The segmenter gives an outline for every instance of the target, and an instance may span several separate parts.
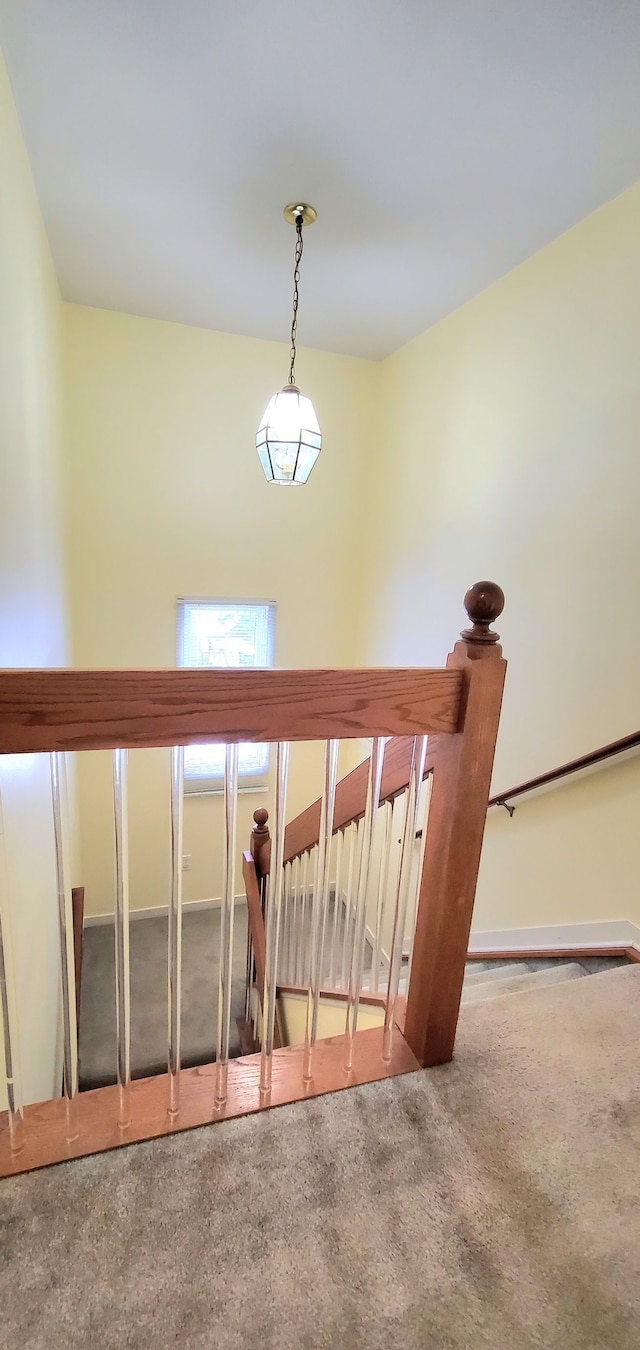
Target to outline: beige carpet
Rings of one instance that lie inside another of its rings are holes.
[[[32,1350],[94,1350],[252,1347],[441,1350],[636,1350],[640,1343],[640,966],[464,1008],[455,1064],[0,1183],[2,1223],[1,1344]]]

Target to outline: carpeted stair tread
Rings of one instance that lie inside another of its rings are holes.
[[[516,975],[526,973],[525,963],[520,962],[515,962],[492,968],[484,967],[475,971],[471,970],[465,974],[464,983],[465,988],[501,979],[509,979]]]
[[[490,999],[526,993],[544,987],[586,977],[584,969],[578,963],[567,963],[539,971],[516,975],[507,979],[499,979],[463,988],[462,1003],[466,1005]]]

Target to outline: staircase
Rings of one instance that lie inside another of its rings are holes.
[[[470,1005],[496,998],[525,994],[537,989],[585,977],[588,973],[578,962],[565,962],[558,958],[543,969],[527,969],[527,961],[485,965],[480,962],[472,962],[468,964],[463,986],[462,1005]]]
[[[0,753],[50,754],[62,979],[64,1066],[63,1095],[25,1104],[20,1088],[18,1014],[11,983],[11,908],[0,886],[0,992],[9,1110],[0,1116],[0,1176],[46,1168],[35,1179],[16,1176],[5,1185],[7,1293],[2,1328],[19,1345],[145,1345],[206,1344],[231,1327],[230,1345],[451,1345],[530,1346],[636,1346],[638,1323],[620,1315],[620,1272],[627,1260],[638,1105],[632,1066],[640,1023],[640,971],[599,974],[627,958],[466,959],[504,671],[480,585],[472,609],[476,617],[442,671],[337,671],[0,672]],[[116,1083],[80,1093],[64,752],[97,748],[113,753],[117,908],[113,932],[116,997],[109,1040],[117,1051]],[[185,1065],[191,1036],[182,1015],[185,992],[192,1015],[200,1006],[183,971],[182,860],[183,746],[208,738],[226,743],[223,894],[214,958],[197,942],[208,1001],[219,977],[215,1046],[208,1019],[202,1062]],[[128,901],[127,750],[136,746],[167,746],[171,756],[171,900],[157,962],[142,940],[139,963],[168,1013],[168,1072],[136,1007]],[[236,865],[237,743],[249,738],[274,742],[276,777],[271,829],[262,810],[243,860],[248,926],[247,956],[233,939]],[[325,741],[325,788],[319,801],[287,822],[288,735]],[[337,737],[372,739],[371,759],[337,783]],[[242,1055],[232,1059],[237,960],[246,998]],[[151,1076],[133,1081],[137,1036],[142,1036]],[[214,1131],[193,1128],[253,1113],[255,1118]],[[637,1269],[625,1305],[637,1309]],[[600,1241],[609,1214],[609,1266]],[[270,1119],[265,1108],[301,1104]],[[561,1297],[577,1334],[567,1336]],[[372,1337],[372,1308],[383,1331]],[[84,1157],[79,1166],[47,1166]],[[120,1149],[111,1159],[85,1156]],[[245,1296],[249,1268],[256,1288]]]
[[[0,990],[8,1111],[0,1116],[0,1175],[19,1172],[239,1115],[447,1063],[453,1052],[506,666],[492,625],[505,600],[497,585],[481,581],[464,597],[469,622],[442,669],[316,670],[206,669],[0,672],[0,754],[48,755],[55,850],[51,860],[59,924],[63,1065],[52,1065],[51,1082],[63,1082],[62,1095],[25,1103],[21,1085],[19,1009],[11,982],[11,897],[0,891]],[[86,751],[109,753],[113,787],[114,891],[114,1002],[106,991],[100,1002],[114,1009],[115,1082],[80,1093],[72,908],[70,805],[66,757]],[[189,1048],[182,1001],[195,1002],[183,970],[182,856],[185,746],[210,742],[226,747],[221,837],[222,889],[217,960],[202,980],[208,1000],[217,999],[216,1045],[205,1045],[206,1063],[185,1065]],[[166,964],[142,950],[142,969],[168,1010],[166,1072],[154,1045],[155,1019],[146,1023],[136,1007],[129,895],[128,759],[137,749],[163,748],[170,866]],[[271,743],[271,812],[257,811],[250,849],[242,857],[248,920],[245,1011],[237,1059],[231,1023],[237,1013],[233,932],[240,856],[237,841],[239,744]],[[318,741],[324,752],[323,795],[291,821],[286,813],[292,743]],[[370,758],[338,783],[340,741],[369,741]],[[412,963],[405,996],[400,987],[406,950]],[[136,1061],[152,1071],[134,1079]]]
[[[506,960],[469,961],[466,967],[462,998],[462,1005],[474,1004],[490,999],[526,993],[539,989],[629,966],[630,962],[628,955],[594,956],[583,954],[576,958],[551,957],[534,959],[524,957],[518,961]]]

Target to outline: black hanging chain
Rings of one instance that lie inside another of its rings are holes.
[[[303,239],[302,235],[303,225],[303,219],[301,215],[296,215],[296,232],[297,236],[295,254],[294,270],[293,313],[291,331],[290,366],[289,379],[289,386],[295,386],[295,379],[296,342],[298,309],[299,301],[300,263],[303,251]]]

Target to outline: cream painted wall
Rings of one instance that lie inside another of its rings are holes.
[[[0,56],[0,476],[0,666],[41,666],[65,664],[67,657],[59,489],[60,417],[59,378],[59,336],[60,298],[7,74]],[[59,978],[55,874],[48,765],[39,755],[0,758],[0,788],[6,845],[8,894],[24,1091],[27,1102],[50,1097],[59,1091]]]
[[[280,994],[279,1005],[284,1044],[295,1045],[303,1044],[305,1040],[307,1011],[307,999],[305,995]],[[320,1003],[317,1034],[319,1040],[345,1034],[346,1006],[344,1001],[323,997]],[[384,1007],[363,1002],[359,1006],[357,1027],[360,1031],[384,1025]]]
[[[612,761],[585,777],[573,779],[522,802],[511,821],[506,811],[496,808],[489,812],[475,929],[491,929],[626,919],[638,925],[640,918],[639,888],[640,866],[640,757],[620,762]]]
[[[440,663],[460,628],[462,594],[475,579],[492,578],[503,586],[508,602],[499,626],[509,667],[493,786],[499,790],[636,729],[639,724],[640,627],[636,620],[640,541],[637,519],[640,493],[640,183],[594,214],[383,364],[377,476],[372,486],[368,605],[363,632],[363,654],[368,663]],[[482,929],[613,918],[639,919],[640,759],[520,806],[511,822],[505,812],[490,812],[474,925]]]
[[[323,428],[324,450],[303,493],[282,490],[265,482],[254,449],[256,426],[270,395],[283,381],[288,366],[285,346],[65,304],[65,381],[69,435],[67,474],[74,664],[81,666],[169,666],[175,663],[175,607],[177,595],[276,599],[276,665],[349,665],[358,661],[357,634],[362,585],[361,492],[374,420],[378,368],[373,363],[303,349],[298,358],[300,386],[313,398]],[[160,750],[131,754],[131,867],[133,907],[165,905],[168,891],[168,755]],[[108,755],[78,756],[83,877],[88,913],[108,913],[113,908],[113,852]],[[185,852],[192,853],[192,871],[185,873],[185,900],[220,895],[219,837],[222,823],[220,798],[187,799],[185,810]],[[296,747],[293,754],[288,815],[294,814],[320,793],[322,765],[314,747]],[[253,795],[241,798],[239,840],[248,842],[252,812],[264,799]]]
[[[174,606],[177,594],[259,596],[278,600],[277,664],[441,663],[462,622],[461,597],[474,578],[494,576],[507,591],[507,610],[500,624],[509,671],[494,785],[507,785],[636,727],[638,715],[633,672],[639,649],[632,588],[639,560],[635,515],[639,483],[640,187],[634,187],[380,366],[312,351],[300,353],[300,381],[317,403],[326,447],[303,495],[270,488],[257,474],[253,442],[256,420],[287,363],[285,347],[74,306],[64,306],[74,661],[80,665],[168,665],[175,660]],[[612,872],[606,808],[597,833],[582,813],[571,814],[564,791],[545,804],[523,803],[510,823],[505,813],[490,815],[475,923],[482,928],[613,917],[636,918],[635,849],[630,831]],[[163,905],[168,887],[167,755],[160,751],[131,756],[133,907]],[[89,913],[110,912],[113,888],[108,757],[86,756],[81,767],[83,870]],[[185,899],[218,894],[220,801],[202,797],[186,803],[185,845],[193,866],[185,876]],[[296,750],[289,815],[318,794],[321,769],[317,754]],[[613,772],[579,787],[595,812]],[[241,799],[240,840],[245,841],[258,796]],[[542,811],[535,867],[525,817]],[[626,785],[640,767],[623,770]],[[558,810],[558,830],[546,819]]]
[[[68,447],[65,470],[75,665],[172,665],[175,658],[175,599],[178,594],[273,598],[278,601],[277,664],[441,663],[455,636],[462,593],[480,575],[496,577],[508,593],[501,628],[510,667],[494,784],[503,786],[637,727],[639,638],[634,606],[640,549],[636,521],[640,481],[640,184],[631,189],[383,364],[301,350],[299,380],[317,404],[326,448],[303,494],[282,493],[262,482],[253,445],[257,419],[286,372],[287,347],[73,306],[62,306],[6,72],[0,67],[0,665],[51,665],[67,663],[59,468],[61,446],[60,325],[62,316]],[[476,914],[477,929],[617,918],[638,922],[640,758],[522,804],[511,822],[503,811],[489,817]],[[38,756],[0,761],[0,775],[25,1097],[34,1101],[59,1090],[59,982],[48,768]],[[168,887],[167,754],[158,750],[131,757],[133,907],[164,905]],[[110,782],[107,756],[85,756],[81,763],[82,859],[88,913],[110,912],[113,896]],[[186,804],[185,850],[193,855],[184,898],[197,899],[219,893],[220,799],[198,798]],[[316,748],[296,747],[288,815],[319,793],[321,766]],[[248,795],[241,802],[239,838],[248,838],[252,810],[263,798]]]

